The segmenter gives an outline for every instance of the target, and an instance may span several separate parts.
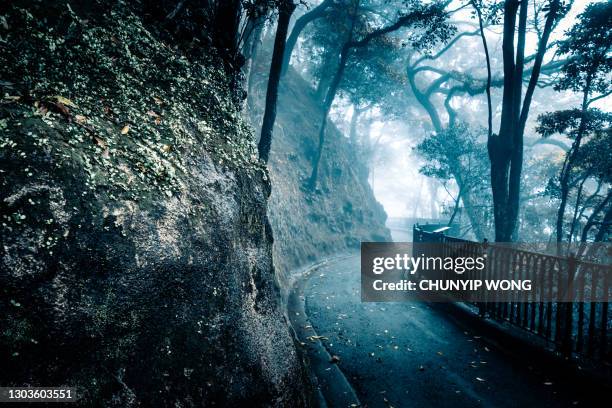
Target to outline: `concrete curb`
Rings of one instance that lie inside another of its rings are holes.
[[[288,295],[287,308],[289,319],[299,345],[302,346],[310,362],[310,369],[316,378],[318,384],[319,402],[322,407],[343,407],[359,407],[361,404],[354,390],[337,364],[331,363],[331,356],[327,351],[306,315],[304,291],[308,278],[321,266],[343,259],[349,256],[341,256],[321,261],[306,268],[295,280]]]

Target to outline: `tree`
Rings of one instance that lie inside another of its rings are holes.
[[[258,149],[260,159],[267,163],[271,146],[273,129],[276,116],[276,108],[278,96],[278,89],[281,73],[283,57],[285,50],[286,37],[291,16],[296,6],[292,0],[281,0],[279,7],[279,14],[271,65],[267,88],[266,103]]]
[[[584,138],[606,126],[606,115],[588,108],[593,102],[612,93],[612,87],[609,74],[612,68],[612,58],[609,53],[612,42],[612,2],[602,2],[589,5],[579,17],[579,22],[566,33],[566,39],[559,44],[559,53],[569,57],[567,62],[562,68],[557,90],[571,90],[582,93],[582,103],[580,109],[561,111],[540,117],[539,133],[546,137],[556,133],[564,134],[574,141],[566,156],[559,177],[559,195],[560,203],[557,215],[556,228],[556,240],[561,243],[564,238],[564,219],[574,171]]]
[[[490,162],[491,178],[495,223],[495,241],[513,241],[517,233],[520,198],[521,176],[523,164],[523,152],[524,132],[532,99],[538,81],[551,32],[566,10],[560,0],[549,0],[546,19],[538,45],[529,81],[524,98],[522,96],[523,78],[525,66],[525,50],[527,26],[528,1],[505,0],[503,12],[504,17],[502,46],[503,68],[504,73],[501,121],[498,135],[493,134],[488,139],[488,151]],[[518,41],[515,46],[515,35]]]
[[[448,37],[452,33],[452,29],[446,22],[446,15],[444,11],[444,5],[437,3],[423,5],[415,1],[407,1],[410,7],[408,11],[400,15],[393,24],[369,31],[362,35],[360,39],[355,39],[359,34],[355,30],[359,14],[360,0],[354,0],[353,6],[352,21],[347,40],[342,47],[337,69],[327,91],[323,106],[323,111],[319,133],[319,141],[317,150],[312,162],[312,171],[307,185],[313,191],[316,186],[319,166],[324,144],[327,119],[341,82],[349,59],[354,50],[366,47],[374,40],[405,27],[410,26],[422,30],[421,34],[412,40],[413,48],[422,49]]]
[[[577,231],[577,225],[587,209],[591,208],[592,221],[597,219],[601,213],[607,209],[607,203],[596,211],[596,207],[589,206],[600,201],[598,194],[603,186],[609,186],[612,177],[610,171],[612,167],[611,162],[610,131],[612,124],[612,114],[592,108],[585,111],[579,109],[563,110],[541,115],[538,119],[539,125],[536,131],[544,137],[549,137],[556,134],[564,135],[574,142],[566,155],[559,175],[549,183],[548,193],[554,197],[560,199],[560,204],[555,225],[557,242],[571,241]],[[569,224],[570,229],[568,234],[564,234],[566,208],[572,191],[576,202],[571,220]],[[585,186],[588,180],[596,180],[597,189],[593,197],[585,202],[583,198],[587,190]],[[589,229],[593,227],[591,222]],[[583,209],[579,210],[582,204]]]
[[[423,175],[437,179],[445,186],[450,181],[455,180],[458,192],[454,198],[455,203],[449,224],[452,222],[460,208],[460,202],[463,201],[466,212],[476,239],[483,240],[486,235],[487,211],[475,201],[475,196],[484,196],[488,198],[489,192],[482,175],[486,171],[488,164],[486,160],[486,145],[479,141],[478,134],[472,131],[466,123],[459,123],[438,133],[434,133],[419,144],[415,150],[425,159],[426,164],[421,167],[420,171]],[[488,199],[481,199],[477,202],[487,202]],[[475,215],[480,212],[480,216]]]
[[[454,179],[458,189],[455,208],[459,210],[460,202],[463,202],[463,208],[470,222],[472,231],[478,240],[486,238],[486,223],[483,210],[484,202],[487,197],[480,188],[476,189],[476,184],[466,183],[465,172],[478,170],[464,168],[457,159],[457,152],[461,152],[466,139],[470,139],[472,135],[465,125],[460,125],[455,129],[457,125],[457,114],[451,105],[452,99],[460,94],[476,95],[486,91],[487,81],[475,78],[471,75],[453,71],[448,71],[430,64],[444,57],[459,44],[460,40],[478,35],[478,31],[465,30],[459,33],[441,49],[432,55],[423,55],[417,58],[410,58],[406,67],[406,75],[410,89],[419,105],[427,112],[434,133],[425,140],[433,141],[416,149],[428,160],[432,160],[435,155],[437,163],[444,163],[448,170],[444,175],[449,179]],[[439,94],[445,98],[443,104],[448,120],[445,124],[435,99]],[[423,81],[420,77],[426,73],[432,74],[436,77],[422,87]],[[423,174],[434,177],[433,173],[424,170]],[[498,78],[493,84],[501,87],[501,82]],[[486,173],[486,169],[480,168],[480,175]],[[427,145],[429,152],[423,149]],[[441,180],[448,180],[445,178],[436,177]],[[460,149],[455,153],[454,148]]]
[[[406,69],[406,74],[411,90],[419,104],[429,116],[433,131],[437,134],[449,131],[460,119],[458,113],[453,107],[453,99],[463,95],[474,96],[487,93],[487,119],[488,135],[492,137],[493,115],[491,96],[491,88],[501,88],[504,84],[503,75],[492,75],[491,58],[485,34],[486,27],[498,24],[499,3],[490,4],[480,0],[473,0],[471,3],[475,11],[474,15],[477,19],[478,25],[474,30],[469,23],[463,23],[459,33],[436,53],[410,57]],[[483,44],[486,67],[486,75],[483,79],[471,71],[478,68],[468,68],[461,71],[447,69],[447,65],[456,65],[456,61],[466,57],[462,46],[463,40],[480,35]],[[479,220],[485,204],[476,202],[476,197],[484,200],[491,197],[476,193],[473,198],[469,188],[463,188],[461,198],[470,219],[481,225],[486,224]],[[545,75],[549,78],[561,68],[563,62],[554,59],[544,64],[526,66],[522,73],[523,80],[529,80],[535,70],[539,70],[538,77]],[[525,64],[537,61],[537,54],[524,57]],[[549,86],[550,80],[535,82],[540,87]],[[540,143],[559,144],[557,140],[549,140],[541,139]],[[443,149],[450,155],[447,159],[453,160],[451,149]],[[465,205],[465,201],[472,202],[472,206]],[[482,172],[483,177],[489,170]],[[476,225],[471,227],[476,231]],[[441,59],[445,62],[440,64]],[[455,180],[459,186],[459,181]]]
[[[284,75],[288,68],[294,48],[300,35],[306,26],[315,20],[323,17],[330,8],[335,5],[334,0],[323,0],[320,4],[297,19],[291,32],[287,40],[286,47],[286,51],[283,59],[281,75]]]

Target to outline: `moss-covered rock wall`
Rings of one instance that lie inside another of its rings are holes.
[[[15,2],[0,7],[0,236],[0,385],[77,386],[84,405],[113,406],[168,406],[237,405],[301,406],[307,404],[302,366],[280,307],[272,260],[272,238],[265,210],[271,187],[267,172],[256,159],[253,139],[234,100],[234,82],[212,49],[200,49],[196,56],[161,38],[156,26],[147,25],[139,2],[95,1]]]

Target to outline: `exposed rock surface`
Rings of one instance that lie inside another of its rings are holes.
[[[232,98],[231,82],[212,52],[190,58],[157,37],[155,28],[142,23],[137,2],[96,1],[10,4],[0,18],[0,83],[2,95],[0,106],[0,352],[2,385],[78,386],[85,405],[118,406],[201,406],[203,401],[225,405],[303,406],[307,403],[303,369],[281,309],[272,262],[272,240],[265,207],[271,183],[254,155],[253,137],[244,124]]]

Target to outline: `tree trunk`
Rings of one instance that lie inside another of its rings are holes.
[[[407,72],[407,77],[412,90],[417,100],[427,112],[430,118],[433,127],[436,132],[439,133],[443,131],[443,125],[439,115],[434,105],[430,100],[428,96],[421,92],[416,83],[415,74],[411,67],[408,67]]]
[[[600,212],[605,208],[612,199],[612,190],[608,190],[606,198],[600,203],[595,207],[593,211],[589,217],[582,232],[581,239],[581,243],[586,243],[588,239],[588,235],[591,229],[596,223],[595,221]]]
[[[581,116],[578,131],[576,135],[576,138],[567,154],[567,156],[560,174],[560,187],[561,193],[560,202],[560,206],[558,210],[556,225],[557,242],[562,242],[563,238],[564,219],[569,193],[569,183],[576,156],[580,147],[582,138],[583,138],[586,127],[586,118],[588,107],[588,96],[590,92],[591,82],[590,75],[588,75],[586,81],[581,108]]]
[[[253,88],[254,76],[254,70],[257,60],[259,47],[266,18],[266,14],[249,23],[253,25],[251,33],[244,47],[243,52],[246,62],[243,72],[247,81],[247,96],[251,94]]]
[[[225,0],[218,3],[214,21],[215,25],[214,29],[215,33],[215,45],[221,50],[225,50],[228,54],[235,58],[239,54],[238,41],[241,13],[242,15],[242,6],[240,0]]]
[[[492,75],[490,56],[487,42],[483,24],[482,13],[480,7],[477,5],[475,0],[472,0],[472,4],[477,14],[479,25],[479,29],[484,51],[487,70],[486,95],[487,99],[488,115],[488,138],[492,137],[493,118],[492,107],[491,89]]]
[[[276,113],[276,108],[278,96],[278,91],[282,61],[285,48],[285,42],[290,18],[296,6],[292,0],[286,0],[280,5],[278,21],[267,88],[266,101],[266,105],[263,120],[260,140],[258,145],[259,157],[266,163],[268,162]]]
[[[462,189],[459,189],[457,197],[456,197],[452,213],[447,224],[447,226],[451,226],[458,212],[461,200],[462,193]]]
[[[326,10],[333,4],[333,0],[325,0],[319,4],[319,5],[297,19],[291,32],[291,33],[287,39],[286,46],[286,50],[283,59],[281,74],[283,77],[288,68],[293,50],[301,33],[306,26],[313,21],[325,15]]]
[[[439,219],[439,215],[437,202],[438,190],[438,185],[436,185],[434,180],[430,178],[428,181],[429,198],[430,208],[430,218],[434,220]]]
[[[345,70],[350,49],[348,45],[350,41],[348,41],[343,48],[341,52],[340,63],[328,90],[324,101],[322,118],[318,136],[318,147],[312,162],[312,171],[308,183],[308,189],[315,190],[318,176],[318,171],[324,145],[327,120],[330,111]]]
[[[361,116],[362,111],[360,110],[355,106],[353,106],[353,112],[351,118],[349,130],[349,139],[351,143],[356,148],[358,144],[357,139],[357,127],[359,120],[360,114]]]
[[[502,114],[499,135],[493,135],[488,141],[488,148],[491,165],[491,181],[495,222],[495,235],[496,241],[509,241],[511,228],[508,211],[509,197],[508,186],[511,156],[513,148],[512,144],[514,133],[514,78],[515,72],[514,49],[514,42],[516,19],[518,8],[518,0],[506,0],[504,7],[504,21],[502,49],[504,70],[504,86],[502,104]]]
[[[551,32],[560,10],[559,0],[551,0],[544,32],[540,40],[526,94],[521,107],[522,80],[524,64],[524,54],[527,18],[527,1],[506,0],[504,4],[504,21],[502,51],[504,70],[504,87],[502,103],[502,114],[499,135],[491,135],[488,140],[488,149],[491,166],[491,182],[493,197],[495,224],[495,238],[497,242],[510,241],[517,239],[520,194],[520,185],[523,161],[523,144],[525,127],[533,94],[540,74],[543,59]],[[518,38],[515,58],[514,38],[516,33],[517,12],[519,17]]]
[[[612,205],[607,210],[605,215],[602,221],[602,223],[594,239],[594,242],[602,242],[606,236],[610,232],[612,223]]]

